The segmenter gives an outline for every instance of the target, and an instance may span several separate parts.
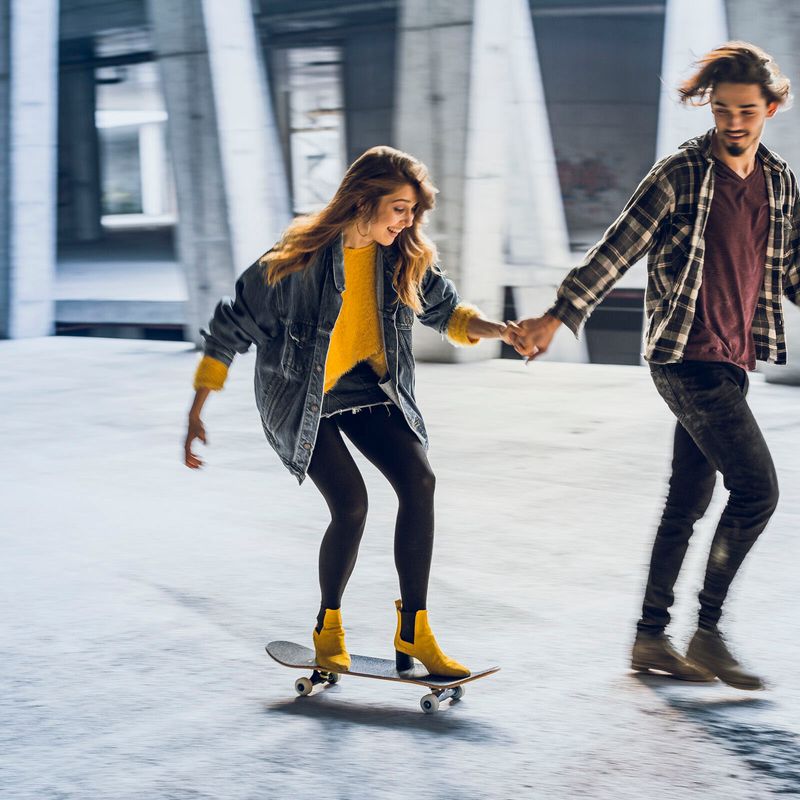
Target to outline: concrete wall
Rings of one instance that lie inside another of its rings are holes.
[[[280,41],[289,45],[335,43],[342,46],[348,160],[380,141],[412,151],[428,163],[441,192],[431,228],[449,272],[465,296],[495,315],[500,311],[500,285],[513,282],[530,286],[522,306],[536,305],[559,280],[562,255],[537,239],[541,208],[561,213],[562,192],[570,241],[576,247],[591,245],[615,216],[660,150],[672,149],[683,134],[670,119],[658,74],[668,92],[693,57],[725,37],[719,20],[727,20],[731,37],[748,38],[768,48],[800,86],[800,61],[794,44],[800,25],[800,6],[791,0],[702,0],[668,0],[663,9],[656,3],[530,0],[535,39],[522,43],[521,27],[510,12],[524,0],[398,0],[397,6],[355,6],[350,2],[265,2],[201,0],[61,0],[61,39],[76,44],[102,30],[130,31],[146,44],[148,27],[154,30],[165,77],[182,226],[179,241],[192,295],[192,332],[253,252],[270,245],[286,218],[281,210],[286,187],[268,105],[258,98],[260,121],[243,123],[251,88],[269,78],[252,46],[238,47],[252,32],[252,13],[278,20]],[[41,132],[52,131],[42,107],[23,103],[17,115],[8,67],[11,6],[33,22],[39,44],[59,7],[56,0],[0,0],[0,193],[0,334],[10,332],[13,242],[46,252],[54,204],[47,172],[52,152]],[[41,311],[49,302],[48,259],[29,250],[19,287]],[[765,140],[797,168],[800,156],[794,109],[769,122]],[[83,143],[69,158],[74,163],[92,161],[86,112],[82,129],[71,116],[69,139]],[[530,83],[520,91],[511,62],[526,62],[525,48],[542,72],[540,86],[533,60]],[[24,44],[20,60],[23,89],[42,77],[42,63],[24,59]],[[558,192],[539,191],[554,164],[546,145],[551,133],[559,169]],[[685,118],[692,134],[711,125],[709,113],[687,110]],[[16,143],[14,162],[30,175],[15,184],[9,157]],[[38,235],[17,238],[13,216]],[[540,165],[521,167],[525,154],[546,154]],[[528,114],[508,111],[525,95]],[[541,269],[532,285],[526,278],[531,265]],[[45,159],[17,158],[38,149]],[[502,151],[517,152],[509,167]],[[545,121],[533,141],[533,122]],[[452,358],[472,357],[474,352],[459,351]],[[15,185],[28,198],[17,203]],[[243,213],[261,204],[268,212]],[[237,80],[249,90],[237,94]],[[216,18],[209,37],[208,16]],[[89,170],[80,180],[94,182]],[[70,220],[71,233],[82,226]]]
[[[800,41],[800,4],[794,0],[760,0],[755,4],[746,0],[726,0],[727,17],[731,38],[748,40],[762,47],[774,57],[783,71],[792,81],[795,97],[800,93],[800,51],[797,46]],[[768,122],[765,129],[764,142],[785,158],[796,172],[800,172],[800,137],[797,132],[800,121],[800,108],[795,104],[793,108],[780,112]]]
[[[84,38],[92,36],[99,30],[120,30],[128,28],[140,28],[148,24],[145,9],[145,0],[61,0],[60,17],[60,36],[62,40],[77,38]],[[167,5],[174,0],[161,0]]]
[[[94,52],[92,39],[74,39],[61,44],[62,62],[65,56],[68,63],[59,72],[58,123],[58,238],[60,242],[82,242],[95,241],[101,238],[101,199],[99,137],[95,122],[96,92],[95,70],[91,63]]]
[[[533,20],[570,238],[575,247],[590,247],[621,209],[654,160],[663,28],[663,13],[624,14],[580,13],[559,14],[557,10],[538,10],[539,3],[534,2]]]
[[[756,4],[742,0],[725,0],[731,37],[750,41],[762,47],[776,59],[784,74],[791,79],[795,96],[800,92],[800,54],[797,47],[800,28],[800,4],[792,0],[761,0]],[[764,142],[784,158],[796,174],[800,173],[800,137],[797,130],[800,125],[800,108],[795,101],[794,107],[781,111],[766,123]],[[788,366],[760,365],[769,382],[800,384],[800,310],[788,301],[783,301],[788,352]]]
[[[395,98],[396,31],[392,28],[357,30],[347,36],[343,44],[344,55],[343,74],[345,113],[345,124],[347,143],[347,160],[349,164],[370,147],[381,144],[393,144],[394,133],[393,129]]]

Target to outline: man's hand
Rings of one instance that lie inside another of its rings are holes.
[[[533,359],[546,352],[561,321],[549,314],[545,314],[541,317],[524,319],[517,322],[515,329],[509,331],[512,346],[522,356],[528,359]]]

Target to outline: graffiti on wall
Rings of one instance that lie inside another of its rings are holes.
[[[597,158],[588,157],[580,160],[573,160],[562,158],[557,158],[557,167],[563,197],[565,202],[587,200],[595,201],[600,199],[604,191],[612,190],[618,188],[614,171]]]

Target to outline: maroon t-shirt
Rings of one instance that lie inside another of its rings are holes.
[[[759,160],[748,178],[742,178],[720,160],[715,162],[715,187],[705,232],[705,251],[702,278],[693,324],[683,358],[687,360],[699,360],[731,363],[748,370],[755,370],[755,348],[751,329],[764,276],[769,223],[769,202],[763,168]]]

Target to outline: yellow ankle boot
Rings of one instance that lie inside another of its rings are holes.
[[[340,609],[326,609],[322,629],[319,633],[314,629],[313,634],[316,662],[319,667],[337,672],[349,670],[351,661],[345,645],[345,632],[343,627]]]
[[[445,655],[439,647],[431,630],[428,621],[427,610],[421,610],[416,612],[414,623],[414,643],[408,643],[401,638],[402,612],[402,600],[396,600],[396,606],[398,619],[396,635],[394,641],[398,671],[409,669],[414,665],[410,657],[418,658],[431,675],[456,678],[467,677],[471,674],[469,669]]]

